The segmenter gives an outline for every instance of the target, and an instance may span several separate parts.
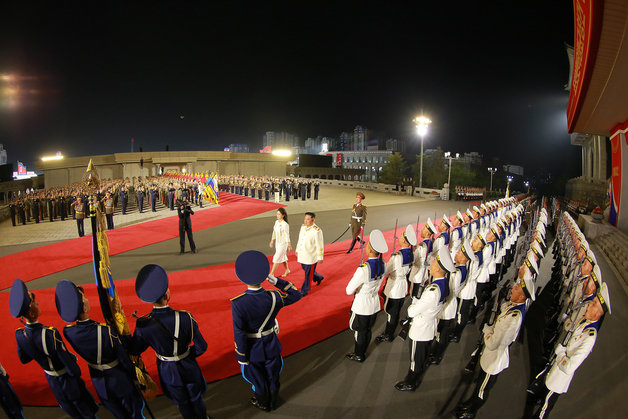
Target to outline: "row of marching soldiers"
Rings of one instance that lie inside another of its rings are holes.
[[[387,278],[383,291],[387,321],[384,333],[375,339],[379,342],[393,342],[399,323],[400,313],[408,294],[412,299],[407,311],[408,319],[401,322],[400,338],[409,341],[410,365],[405,378],[394,385],[398,391],[416,391],[428,365],[440,363],[449,342],[458,342],[466,325],[475,322],[494,292],[495,296],[491,309],[486,311],[481,343],[473,355],[479,359],[481,370],[473,396],[458,405],[454,413],[459,417],[473,417],[485,401],[500,372],[508,366],[508,346],[516,339],[527,307],[535,297],[535,280],[538,273],[538,264],[545,251],[545,226],[547,222],[546,211],[541,214],[536,228],[529,229],[522,245],[528,247],[515,279],[508,285],[500,278],[516,258],[517,241],[525,210],[522,203],[516,204],[515,198],[505,198],[475,206],[464,213],[457,212],[452,221],[445,215],[436,226],[429,218],[420,233],[409,225],[394,243],[402,248],[393,253],[386,264],[381,257],[389,249],[380,230],[373,230],[369,238],[368,260],[358,268],[346,288],[347,295],[354,295],[350,324],[355,337],[355,351],[345,356],[352,361],[364,362],[376,316],[380,308],[378,292],[382,281]]]
[[[553,249],[555,259],[550,280],[537,300],[534,315],[538,315],[537,323],[542,327],[528,328],[528,337],[533,380],[528,387],[524,418],[547,418],[560,395],[567,392],[575,372],[592,351],[605,315],[611,313],[609,290],[607,284],[602,281],[601,272],[594,254],[577,224],[568,213],[564,212],[558,221]]]

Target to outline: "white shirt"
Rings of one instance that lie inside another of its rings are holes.
[[[272,239],[275,240],[275,246],[280,245],[290,243],[289,224],[284,220],[276,220],[273,228]]]
[[[501,313],[496,320],[489,333],[485,333],[484,338],[484,349],[480,360],[480,364],[482,368],[487,374],[494,375],[499,373],[509,366],[509,345],[516,340],[523,318],[519,310],[514,309],[518,304],[508,301],[502,304],[501,309]]]
[[[297,257],[297,261],[302,264],[306,264],[311,265],[323,260],[324,248],[323,234],[321,229],[315,224],[308,227],[302,224],[300,231],[296,249]]]
[[[403,256],[400,251],[391,256],[389,260],[386,264],[386,268],[384,276],[388,274],[388,278],[383,293],[387,297],[393,299],[402,299],[406,297],[408,290],[407,275],[410,270],[410,265],[403,265]]]
[[[371,315],[381,311],[380,301],[378,293],[383,278],[383,274],[375,279],[371,279],[370,264],[364,263],[357,268],[352,278],[349,282],[346,288],[347,295],[355,294],[351,310],[354,313],[360,315]]]
[[[429,265],[427,261],[428,254],[427,249],[427,243],[421,242],[416,248],[414,252],[414,262],[411,268],[410,275],[410,282],[420,284],[424,282]]]
[[[441,293],[438,285],[432,284],[426,288],[419,299],[413,298],[412,304],[408,308],[408,315],[412,320],[408,336],[415,341],[428,341],[433,340],[436,335],[438,321],[437,317],[441,310],[443,304],[440,301]]]

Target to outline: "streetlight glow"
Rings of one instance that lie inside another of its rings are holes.
[[[490,189],[488,190],[492,191],[493,176],[495,172],[496,173],[498,169],[496,168],[489,167],[488,170],[491,174],[490,183]]]
[[[287,157],[292,155],[292,152],[289,150],[274,150],[273,149],[272,154],[278,156]]]
[[[427,133],[428,127],[432,121],[428,118],[422,115],[414,118],[413,120],[416,125],[417,133],[421,138],[421,142],[420,165],[420,171],[419,188],[422,189],[422,183],[423,161],[423,144],[424,138]]]

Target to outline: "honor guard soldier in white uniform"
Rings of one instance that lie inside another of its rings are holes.
[[[435,227],[429,218],[421,231],[421,240],[414,252],[414,260],[410,272],[409,278],[411,286],[411,293],[412,297],[416,297],[427,279],[427,274],[430,262],[428,259],[432,251],[432,236],[436,231]]]
[[[433,250],[434,253],[437,253],[441,246],[446,246],[448,249],[450,245],[450,233],[449,231],[452,225],[449,219],[445,214],[440,222],[438,227],[439,235],[434,241]]]
[[[476,297],[476,277],[482,272],[483,258],[483,254],[484,242],[477,235],[473,241],[466,239],[466,242],[471,242],[471,249],[474,255],[467,271],[467,277],[458,295],[458,305],[456,319],[456,327],[450,340],[453,342],[459,342],[462,333],[468,322],[470,312]],[[465,251],[468,251],[468,249],[465,244]]]
[[[450,235],[450,252],[453,259],[458,252],[465,238],[465,231],[464,226],[465,222],[462,214],[458,210],[456,216],[452,223],[453,228]]]
[[[131,362],[116,332],[108,324],[101,324],[89,318],[90,304],[82,289],[71,282],[63,279],[57,285],[55,291],[55,301],[59,315],[66,323],[77,322],[74,324],[65,326],[63,333],[66,339],[75,351],[88,363],[91,379],[100,400],[104,407],[118,419],[135,418],[143,418],[144,401],[134,382],[136,378],[134,366]]]
[[[55,328],[42,325],[39,321],[41,310],[33,292],[29,292],[25,284],[17,278],[11,288],[9,299],[10,312],[13,317],[26,319],[26,326],[16,330],[15,335],[18,356],[21,363],[25,364],[34,360],[42,367],[49,385],[60,407],[72,418],[95,418],[98,407],[81,377],[81,372],[74,355],[67,351],[59,333]]]
[[[270,411],[277,407],[280,384],[280,375],[283,365],[281,354],[282,347],[277,335],[279,329],[276,317],[281,309],[300,300],[302,295],[292,283],[269,275],[270,266],[267,258],[262,252],[250,250],[240,254],[235,263],[235,271],[238,279],[249,287],[245,292],[231,300],[236,358],[240,364],[243,378],[252,385],[254,396],[251,400],[251,404],[264,411]],[[270,291],[266,290],[259,285],[267,280],[278,289]]]
[[[394,253],[386,264],[386,270],[385,275],[389,275],[388,276],[383,292],[385,302],[384,309],[387,315],[387,321],[384,333],[375,339],[379,342],[392,342],[395,335],[395,331],[399,322],[400,312],[408,292],[408,276],[413,260],[413,253],[412,246],[417,245],[417,240],[415,232],[412,225],[408,225],[405,231],[398,239],[401,248],[399,252]]]
[[[168,306],[171,298],[167,273],[161,266],[150,264],[143,267],[138,273],[135,284],[135,291],[140,300],[154,305],[150,314],[138,318],[132,340],[132,353],[139,356],[150,346],[155,352],[160,383],[165,396],[174,402],[184,418],[206,418],[207,412],[203,398],[207,385],[196,359],[207,350],[207,345],[192,314],[186,311],[175,310]]]
[[[466,401],[458,405],[455,410],[455,416],[460,419],[473,419],[488,397],[490,391],[497,379],[498,374],[509,366],[509,346],[516,340],[525,315],[527,299],[535,300],[535,285],[529,273],[519,279],[512,289],[509,301],[502,303],[499,314],[493,325],[485,324],[483,330],[483,347],[480,359],[481,370],[476,382],[476,387],[471,397]]]
[[[472,250],[471,244],[465,239],[464,244],[460,248],[455,256],[454,261],[456,272],[450,275],[449,284],[449,293],[439,314],[439,319],[437,337],[433,345],[430,357],[430,363],[438,365],[441,361],[456,325],[456,318],[458,306],[458,296],[467,279],[469,263],[477,259]]]
[[[484,244],[482,255],[482,266],[475,276],[476,286],[476,297],[474,306],[471,312],[469,321],[474,324],[477,314],[483,309],[486,301],[490,295],[490,267],[493,258],[495,245],[495,236],[489,229],[488,237],[486,240],[480,232],[476,235]]]
[[[297,260],[301,265],[305,274],[305,278],[301,288],[301,293],[305,296],[309,293],[311,280],[315,282],[319,286],[324,277],[316,272],[317,263],[323,263],[324,251],[324,243],[322,230],[315,224],[315,214],[311,212],[306,212],[304,218],[304,223],[301,227],[296,249],[297,256]]]
[[[355,296],[351,307],[350,328],[354,332],[355,346],[354,352],[346,355],[349,360],[363,362],[366,358],[366,351],[371,339],[371,330],[375,322],[377,314],[381,309],[379,297],[379,289],[385,273],[386,267],[382,259],[382,254],[388,252],[388,247],[382,232],[374,229],[370,234],[367,249],[368,260],[359,266],[346,287],[346,294]]]
[[[539,404],[532,418],[547,418],[560,395],[566,393],[576,371],[592,350],[595,344],[600,327],[606,314],[611,314],[610,297],[607,284],[603,283],[594,298],[588,303],[585,314],[578,322],[573,333],[566,346],[559,344],[555,350],[556,357],[545,379],[544,386],[536,397]]]
[[[430,274],[433,279],[419,298],[413,298],[413,302],[408,309],[408,316],[412,319],[408,333],[410,350],[410,367],[404,380],[395,384],[396,389],[402,391],[414,391],[418,386],[425,368],[429,349],[437,331],[438,315],[448,294],[448,276],[456,271],[448,249],[443,246],[430,264]]]

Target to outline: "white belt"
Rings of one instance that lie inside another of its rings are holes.
[[[184,353],[180,355],[168,357],[169,356],[164,356],[156,353],[157,358],[163,361],[170,362],[178,361],[184,359],[189,355],[190,351],[189,346],[187,350],[185,353]]]
[[[44,372],[49,375],[52,376],[61,376],[65,374],[66,373],[66,369],[64,369],[57,371],[51,370],[53,371],[45,370],[44,368]]]
[[[119,364],[119,359],[118,361],[117,359],[112,362],[104,364],[96,364],[88,363],[89,367],[93,368],[94,369],[102,371],[114,368],[115,367]]]
[[[359,221],[363,218],[365,217],[362,217],[352,216],[353,219],[355,219]]]
[[[274,327],[268,330],[262,332],[254,333],[247,333],[247,337],[250,338],[261,338],[265,336],[269,335],[276,332],[276,326],[274,326]]]

